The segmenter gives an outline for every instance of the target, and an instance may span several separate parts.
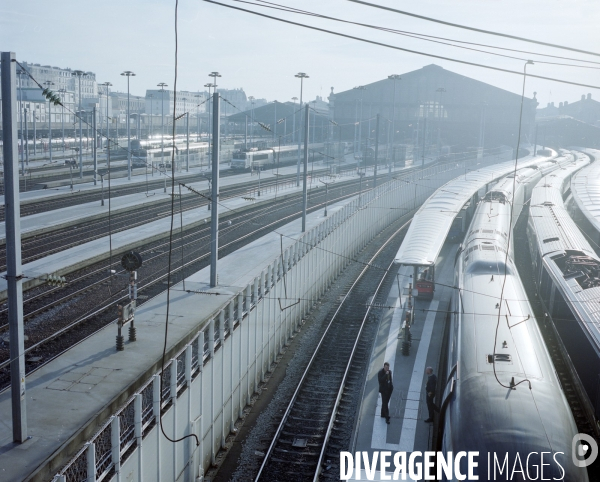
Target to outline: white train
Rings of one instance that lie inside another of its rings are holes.
[[[588,156],[580,156],[569,167],[544,179],[533,191],[527,233],[534,277],[539,298],[549,319],[553,324],[564,348],[577,373],[576,388],[585,390],[587,399],[584,409],[600,420],[600,393],[598,389],[600,377],[600,316],[598,312],[598,301],[600,297],[600,258],[568,213],[563,198],[570,188],[572,176],[589,164]]]
[[[244,169],[263,169],[266,167],[286,163],[297,159],[298,153],[298,146],[282,146],[259,150],[255,148],[246,151],[238,151],[234,152],[230,166],[233,169],[239,170]],[[324,146],[322,143],[309,144],[309,152],[312,161],[314,155],[318,159],[324,157],[321,151]],[[300,150],[301,160],[304,153],[303,145]]]
[[[512,229],[532,188],[542,176],[543,167],[537,169],[525,168],[497,183],[485,196],[478,206],[456,261],[454,291],[451,309],[448,360],[449,373],[442,400],[442,452],[477,451],[481,454],[477,471],[480,480],[528,480],[522,472],[514,473],[515,467],[544,467],[544,478],[568,481],[588,481],[586,469],[577,467],[571,462],[571,444],[577,428],[556,374],[513,260]],[[499,468],[507,461],[503,476],[497,477]],[[506,469],[512,474],[506,478]]]

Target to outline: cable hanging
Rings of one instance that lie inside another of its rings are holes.
[[[205,2],[248,13],[265,18],[325,33],[378,46],[438,59],[445,60],[452,62],[516,75],[522,75],[520,72],[493,66],[429,53],[396,46],[389,44],[347,34],[296,22],[276,17],[236,6],[225,4],[215,0],[202,0]],[[596,89],[600,89],[600,86],[587,84],[534,74],[528,74],[529,77],[571,85]]]

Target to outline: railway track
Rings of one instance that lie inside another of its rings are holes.
[[[22,264],[27,263],[84,243],[106,236],[109,231],[109,218],[105,217],[87,222],[83,220],[75,226],[70,226],[46,233],[22,239]],[[170,215],[170,199],[164,197],[164,200],[150,205],[140,206],[140,208],[112,215],[110,221],[110,232],[115,233],[142,225]],[[183,212],[207,206],[209,194],[207,190],[204,197],[182,189],[181,206]],[[257,183],[253,182],[249,184],[236,185],[224,188],[221,192],[219,199],[223,200],[251,195]],[[273,189],[276,183],[282,189],[290,185],[291,177],[283,180],[268,180],[261,184],[261,189],[265,191]],[[6,267],[6,246],[0,246],[0,271],[4,271]],[[176,202],[179,211],[179,198]]]
[[[54,200],[53,198],[45,199],[40,202],[33,202],[22,204],[20,210],[21,216],[25,216],[85,203],[99,201],[101,195],[100,191],[78,191],[75,185],[75,192],[64,196],[57,196]],[[137,183],[133,185],[120,185],[111,189],[111,198],[160,189],[164,186],[164,177],[158,175],[154,177],[148,177],[147,183]],[[184,182],[191,183],[205,180],[204,174],[185,176]],[[220,178],[238,175],[238,171],[226,170],[220,171]],[[3,206],[0,209],[0,221],[4,221],[4,211]],[[314,171],[315,173],[327,171],[323,167]],[[0,182],[0,194],[3,194],[3,184]],[[87,173],[85,171],[83,175],[89,175],[91,180],[92,170]],[[105,193],[107,193],[107,179],[105,179]],[[31,181],[27,180],[28,185],[36,180]],[[24,186],[21,186],[21,192],[24,192]],[[113,169],[117,171],[127,169]],[[134,172],[141,169],[135,168]],[[169,178],[166,183],[169,184]],[[283,163],[280,167],[284,167]]]
[[[348,446],[364,377],[364,371],[370,357],[371,343],[365,340],[366,327],[377,322],[373,307],[384,306],[387,299],[386,280],[393,279],[390,268],[409,222],[393,230],[386,241],[373,256],[348,291],[339,305],[330,315],[330,321],[293,395],[274,436],[255,480],[260,481],[314,481],[325,479],[337,480],[339,461],[339,452]]]
[[[41,291],[34,294],[32,303],[25,302],[25,334],[29,337],[26,344],[27,373],[38,368],[83,339],[114,321],[115,317],[115,304],[127,296],[127,282],[126,278],[109,277],[107,263],[99,263],[86,272],[75,276],[80,282],[77,287],[72,279],[67,287],[72,287],[72,291],[54,300],[65,289],[41,287]],[[298,216],[298,197],[279,203],[276,210],[271,206],[262,207],[251,215],[244,213],[222,222],[220,256],[222,257]],[[173,259],[176,265],[172,270],[172,285],[209,264],[209,234],[210,224],[200,230],[190,230],[181,240],[174,236]],[[167,244],[164,240],[141,248],[145,256],[144,266],[139,271],[138,306],[162,292],[166,287]],[[9,379],[7,363],[8,349],[0,343],[0,388],[7,386]],[[357,192],[346,187],[339,187],[343,194],[330,190],[329,203],[352,196]],[[323,207],[325,191],[312,195],[309,212]],[[177,265],[182,247],[184,251],[183,263]],[[4,326],[6,322],[6,310],[1,313]],[[115,260],[111,268],[118,269],[119,261]]]

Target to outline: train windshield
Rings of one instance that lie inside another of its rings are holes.
[[[432,282],[433,280],[433,271],[431,267],[421,266],[420,265],[417,269],[417,280],[420,281],[427,281]]]

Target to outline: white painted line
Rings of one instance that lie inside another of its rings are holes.
[[[387,425],[384,419],[380,417],[381,403],[381,398],[379,394],[374,420],[371,445],[371,449],[413,452],[414,444],[419,418],[419,406],[422,388],[423,377],[426,366],[427,355],[432,335],[436,312],[440,301],[434,299],[430,304],[429,311],[425,320],[421,337],[419,344],[411,378],[405,408],[399,444],[387,443]],[[395,361],[399,334],[402,318],[402,312],[400,308],[400,300],[398,298],[392,320],[386,348],[385,359],[393,367]]]
[[[425,320],[419,344],[409,387],[408,398],[415,401],[420,399],[420,395],[422,391],[423,378],[426,365],[428,349],[430,344],[437,309],[439,304],[439,300],[432,300],[429,306],[429,311]],[[414,448],[414,444],[418,419],[418,410],[408,409],[408,402],[405,411],[399,446],[400,451],[412,452]]]
[[[391,367],[395,367],[395,363],[398,341],[398,337],[401,327],[403,310],[401,307],[401,293],[396,301],[388,336],[386,347],[384,360],[389,363]],[[387,435],[387,429],[388,425],[385,420],[380,416],[382,404],[381,394],[378,394],[377,403],[374,419],[371,446],[373,448],[386,448],[388,444],[386,443]]]

